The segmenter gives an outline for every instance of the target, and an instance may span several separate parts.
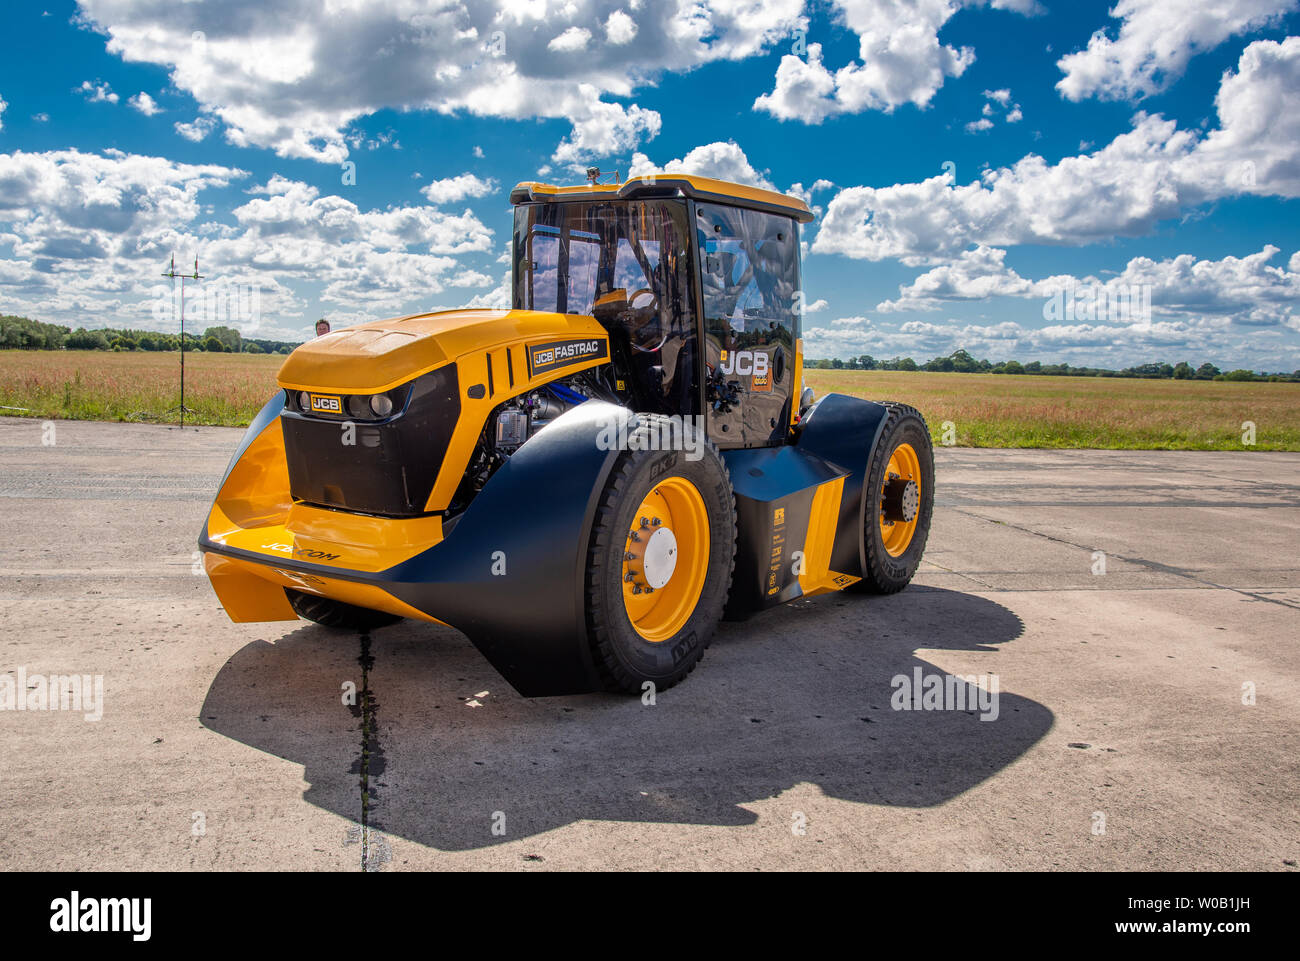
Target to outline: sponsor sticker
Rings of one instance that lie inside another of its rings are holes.
[[[535,376],[569,366],[608,357],[606,340],[595,338],[590,338],[531,345],[528,350],[530,376]]]

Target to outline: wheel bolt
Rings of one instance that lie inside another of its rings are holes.
[[[625,574],[624,579],[625,582],[630,582],[634,581],[634,573],[630,571]]]

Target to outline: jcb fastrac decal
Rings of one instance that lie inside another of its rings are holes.
[[[723,374],[744,376],[751,375],[763,377],[768,374],[770,359],[768,355],[760,351],[742,350],[738,351],[722,351],[719,369]]]
[[[528,354],[530,371],[530,376],[534,376],[568,366],[607,357],[607,343],[602,339],[582,339],[540,344],[530,346]]]
[[[310,394],[311,408],[314,411],[330,413],[341,413],[342,409],[340,396]]]

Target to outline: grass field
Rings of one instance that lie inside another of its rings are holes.
[[[165,413],[179,404],[179,352],[28,351],[0,350],[0,406],[29,409],[25,411],[0,410],[0,414],[59,419],[174,422],[177,415]],[[247,424],[277,388],[274,378],[284,356],[244,354],[212,354],[186,351],[186,406],[195,412],[186,416],[187,423],[234,426]]]
[[[810,370],[805,378],[818,394],[834,390],[870,399],[887,399],[912,404],[925,415],[937,443],[944,443],[944,422],[952,423],[951,438],[958,446],[1218,450],[1300,450],[1300,384],[1146,380],[966,374]],[[0,410],[0,414],[53,419],[175,421],[165,412],[179,404],[179,353],[42,351],[0,351],[0,406],[26,410]],[[186,405],[194,411],[187,422],[226,426],[246,425],[275,390],[275,376],[283,356],[186,353]],[[1255,423],[1254,447],[1243,444],[1243,423]]]
[[[1234,450],[1300,450],[1300,384],[944,373],[810,370],[805,378],[818,394],[832,390],[866,398],[900,401],[918,408],[926,418],[936,442],[941,443],[944,422],[951,422],[957,446],[994,447]],[[1243,445],[1243,422],[1255,423],[1255,445]]]

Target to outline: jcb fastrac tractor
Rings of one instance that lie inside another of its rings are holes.
[[[234,621],[312,620],[331,627],[365,630],[406,617],[460,629],[521,694],[528,696],[669,687],[694,669],[721,618],[740,619],[795,598],[846,589],[889,594],[906,586],[919,564],[928,534],[934,490],[932,449],[926,424],[912,408],[829,393],[817,400],[802,384],[800,226],[813,216],[797,198],[711,179],[661,174],[610,184],[561,187],[529,182],[514,188],[513,309],[444,311],[352,326],[313,340],[291,353],[277,375],[280,390],[253,421],[227,469],[199,542],[214,590]]]

